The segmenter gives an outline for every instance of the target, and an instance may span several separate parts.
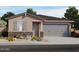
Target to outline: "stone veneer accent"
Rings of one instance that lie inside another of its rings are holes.
[[[43,32],[40,32],[40,37],[43,37]]]
[[[8,32],[8,37],[17,37],[21,36],[25,37],[29,36],[32,37],[33,33],[34,32]],[[43,32],[40,32],[40,37],[43,37]]]
[[[16,37],[20,36],[27,37],[27,35],[32,36],[34,34],[31,32],[8,32],[8,37]]]

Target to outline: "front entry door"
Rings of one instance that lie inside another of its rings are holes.
[[[38,36],[39,38],[39,22],[33,22],[33,34],[34,36]]]

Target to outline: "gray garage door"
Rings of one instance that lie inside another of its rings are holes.
[[[44,30],[44,36],[66,36],[64,37],[68,36],[68,31],[69,33],[68,29],[68,25],[64,25],[52,24],[45,24],[43,28]]]

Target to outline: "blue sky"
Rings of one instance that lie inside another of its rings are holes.
[[[0,16],[1,16],[7,12],[10,11],[16,14],[18,14],[26,11],[28,7],[29,8],[34,8],[32,9],[38,13],[36,14],[41,14],[51,16],[59,17],[63,17],[63,16],[65,12],[68,7],[66,6],[0,6]],[[76,8],[79,9],[79,7]]]

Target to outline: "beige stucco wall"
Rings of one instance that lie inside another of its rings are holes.
[[[8,32],[16,32],[12,29],[14,28],[13,23],[15,21],[23,19],[22,18],[22,16],[19,17],[11,19],[9,19],[8,24]]]
[[[43,25],[42,27],[43,23],[41,20],[36,20],[38,19],[32,18],[27,16],[23,18],[24,17],[20,16],[9,20],[8,25],[9,29],[8,27],[8,32],[16,32],[12,29],[14,28],[13,22],[16,21],[20,21],[21,20],[25,21],[26,25],[24,33],[25,32],[32,32],[32,22],[41,22],[41,24],[40,28],[41,26],[40,31],[43,31]]]
[[[71,23],[68,23],[69,27],[69,36],[71,36]]]

